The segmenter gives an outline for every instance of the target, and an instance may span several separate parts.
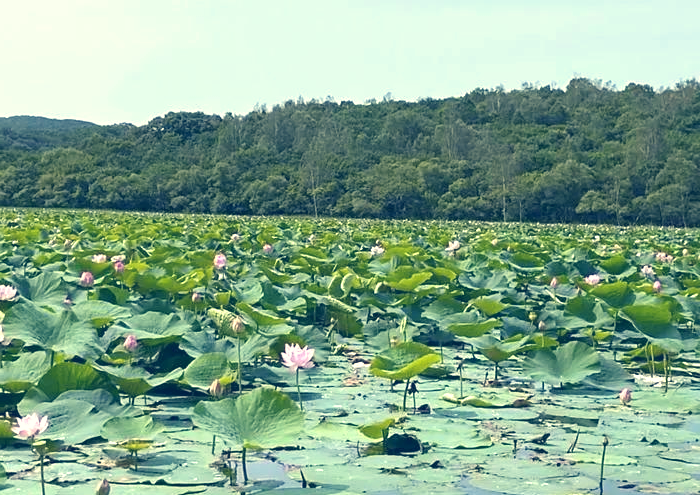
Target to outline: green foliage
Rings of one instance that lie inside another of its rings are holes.
[[[374,357],[370,365],[370,371],[373,375],[394,380],[406,380],[419,374],[434,364],[440,361],[440,357],[429,346],[415,342],[404,342],[382,352]]]

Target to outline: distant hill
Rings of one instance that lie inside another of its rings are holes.
[[[54,119],[36,116],[15,116],[11,117],[0,117],[0,129],[7,128],[17,132],[28,131],[30,130],[35,131],[67,130],[68,131],[98,125],[93,123],[84,121],[69,119]]]

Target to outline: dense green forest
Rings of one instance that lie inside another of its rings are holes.
[[[700,85],[695,79],[658,92],[646,85],[630,84],[623,90],[581,77],[571,80],[565,90],[525,85],[519,90],[477,89],[458,98],[394,101],[388,94],[381,102],[289,101],[269,109],[262,107],[244,116],[178,112],[159,117],[140,127],[129,124],[100,126],[84,122],[24,117],[0,118],[0,206],[56,207],[268,215],[279,214],[390,218],[431,218],[555,222],[574,222],[700,226]]]

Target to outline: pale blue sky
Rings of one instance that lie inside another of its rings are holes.
[[[292,98],[350,100],[360,103],[391,93],[394,99],[440,98],[463,95],[478,87],[517,89],[525,82],[564,88],[570,79],[577,76],[610,81],[620,90],[630,82],[650,84],[657,90],[691,78],[700,79],[700,1],[694,0],[472,0],[386,0],[253,0],[25,0],[1,2],[0,14],[0,116],[29,115],[86,120],[101,124],[129,122],[139,125],[170,111],[247,114],[258,104],[269,108]]]

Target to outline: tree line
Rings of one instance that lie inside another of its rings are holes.
[[[520,90],[477,89],[459,97],[408,102],[389,98],[358,104],[350,102],[289,100],[270,109],[263,106],[246,115],[209,115],[199,112],[171,112],[140,127],[129,124],[102,126],[82,122],[23,117],[0,119],[0,206],[51,207],[263,215],[288,214],[353,217],[568,222],[699,226],[700,217],[700,85],[694,79],[657,91],[647,85],[629,84],[623,91],[598,81],[576,77],[563,89],[525,85]]]

